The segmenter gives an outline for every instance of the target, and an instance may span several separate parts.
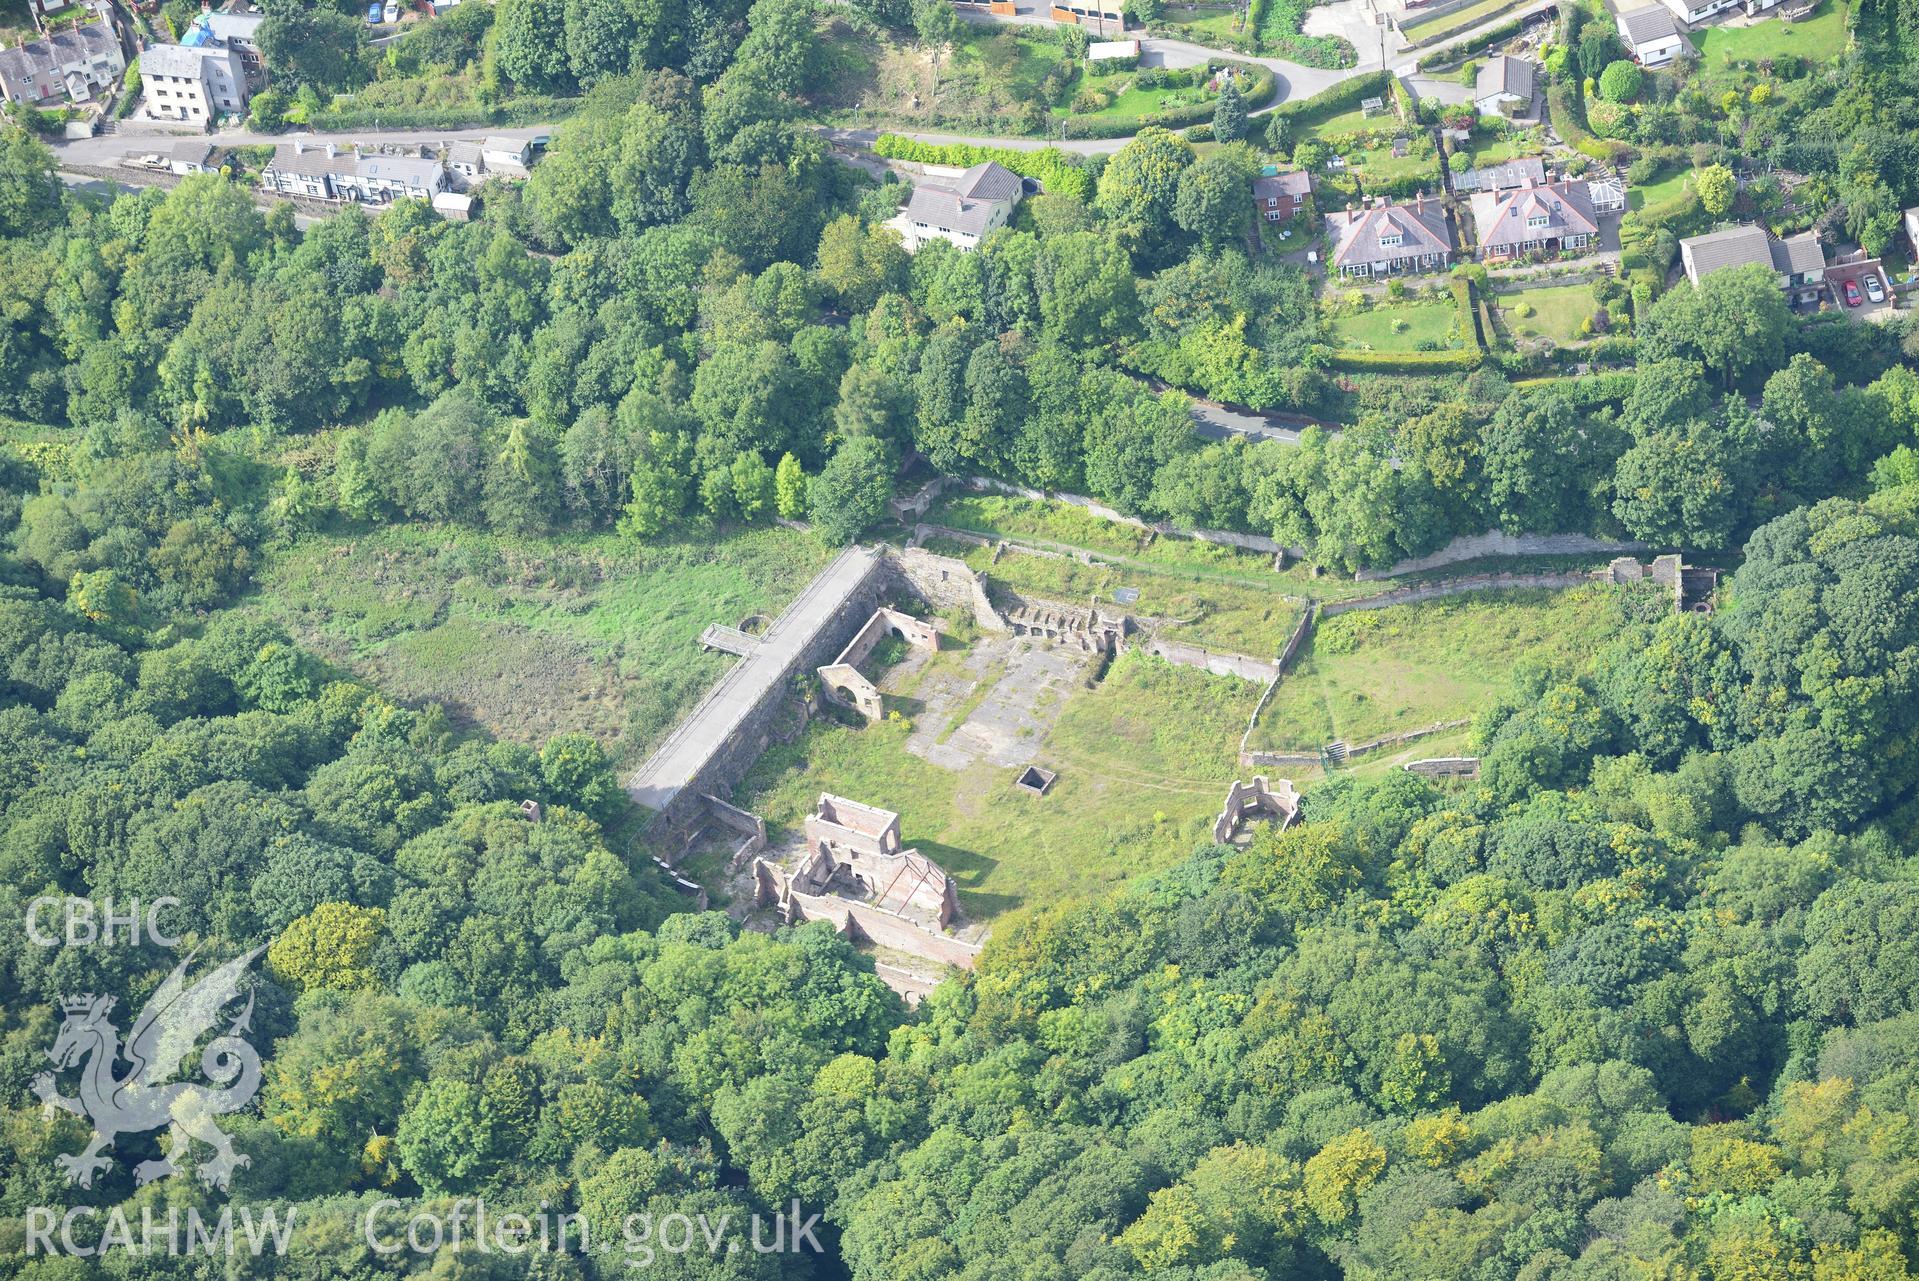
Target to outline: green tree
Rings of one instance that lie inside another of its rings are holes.
[[[283,5],[270,8],[257,36],[262,56],[279,83],[294,86],[309,86],[323,95],[350,89],[364,82],[367,76],[360,53],[364,25],[336,8]]]
[[[525,91],[533,93],[565,93],[574,87],[569,63],[565,8],[548,0],[502,0],[496,7],[491,35],[492,51],[502,74]]]
[[[297,990],[316,988],[349,990],[372,987],[376,979],[369,962],[382,931],[385,911],[336,902],[323,904],[292,922],[268,950],[267,964],[277,978]]]
[[[812,526],[829,544],[842,545],[853,542],[862,530],[883,516],[892,490],[892,465],[883,444],[869,438],[853,438],[842,444],[808,488],[808,508]]]
[[[1189,167],[1180,177],[1173,212],[1174,220],[1181,229],[1196,237],[1204,248],[1216,248],[1244,237],[1251,209],[1246,191],[1255,171],[1249,154],[1236,147],[1215,153]]]
[[[1238,142],[1246,136],[1249,126],[1248,111],[1237,84],[1237,76],[1229,72],[1222,83],[1212,122],[1215,139],[1222,143]]]
[[[776,513],[781,519],[794,520],[803,517],[807,509],[809,481],[797,458],[789,452],[783,455],[775,470],[774,480]]]
[[[1602,97],[1612,103],[1628,103],[1638,98],[1643,88],[1644,73],[1638,65],[1628,60],[1620,59],[1608,64],[1600,75],[1598,85]],[[1701,193],[1703,202],[1703,187]]]
[[[1641,319],[1637,329],[1642,361],[1694,358],[1729,386],[1751,373],[1767,373],[1783,365],[1785,337],[1790,323],[1789,309],[1769,267],[1756,264],[1712,272],[1696,287],[1678,287],[1661,296]]]
[[[1737,180],[1731,170],[1724,165],[1716,164],[1697,171],[1694,180],[1694,187],[1706,212],[1714,218],[1724,217],[1730,211],[1738,189]]]
[[[1167,240],[1173,226],[1173,213],[1182,175],[1195,161],[1194,149],[1183,139],[1155,125],[1143,129],[1109,161],[1098,182],[1095,205],[1130,248],[1149,255]]]

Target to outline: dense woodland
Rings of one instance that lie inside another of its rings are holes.
[[[355,1217],[371,1201],[483,1194],[494,1207],[575,1209],[610,1233],[631,1212],[745,1213],[801,1201],[826,1213],[828,1256],[660,1255],[658,1276],[896,1281],[1266,1281],[1330,1277],[1481,1281],[1899,1281],[1919,1245],[1919,382],[1897,331],[1791,318],[1764,277],[1733,272],[1634,303],[1638,372],[1518,388],[1503,373],[1334,381],[1304,280],[1241,249],[1243,156],[1149,132],[1091,175],[1090,198],[1041,195],[979,253],[904,253],[879,227],[905,193],[833,159],[796,113],[822,61],[806,7],[763,0],[735,22],[679,24],[602,77],[524,191],[491,190],[484,219],[454,226],[411,204],[298,229],[215,175],[99,205],[63,193],[44,148],[16,128],[0,144],[0,412],[21,422],[0,462],[0,918],[42,893],[179,899],[189,939],[208,958],[267,943],[253,1026],[269,1063],[257,1110],[229,1121],[245,1153],[233,1200],[298,1205],[304,1228],[286,1259],[16,1261],[26,1206],[217,1204],[188,1178],[135,1189],[127,1172],[154,1136],[126,1136],[114,1171],[88,1193],[65,1187],[52,1161],[85,1133],[30,1095],[67,992],[119,993],[129,1017],[177,958],[156,949],[42,949],[0,930],[0,1251],[22,1277],[631,1276],[620,1257],[373,1257]],[[604,524],[638,540],[701,539],[723,523],[802,515],[844,542],[879,515],[906,460],[1095,494],[1141,515],[1272,533],[1334,567],[1383,562],[1486,527],[1615,531],[1744,557],[1720,614],[1669,616],[1656,605],[1580,670],[1527,670],[1474,729],[1482,779],[1448,792],[1407,776],[1314,790],[1299,827],[1001,925],[979,967],[911,1012],[824,926],[746,936],[670,892],[644,859],[602,750],[577,737],[532,750],[456,735],[437,708],[404,708],[224,608],[279,538],[409,519],[524,531]],[[1838,157],[1910,136],[1912,14],[1866,9],[1856,76],[1794,127]],[[1294,447],[1197,444],[1184,391],[1341,417]]]

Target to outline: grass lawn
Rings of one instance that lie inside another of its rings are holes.
[[[1422,340],[1446,345],[1452,336],[1456,312],[1451,301],[1376,307],[1366,311],[1345,313],[1328,318],[1326,322],[1338,346],[1348,349],[1368,349],[1380,351],[1414,351]]]
[[[1217,95],[1192,86],[1147,88],[1130,85],[1107,106],[1095,112],[1076,112],[1067,107],[1054,110],[1057,116],[1073,115],[1091,118],[1134,118],[1155,113],[1176,105],[1187,105],[1201,101],[1216,99]],[[1123,75],[1092,78],[1081,76],[1080,87],[1115,87],[1128,81],[1129,77]]]
[[[1693,32],[1690,38],[1699,51],[1702,68],[1709,72],[1735,60],[1762,61],[1794,54],[1816,64],[1829,62],[1845,50],[1848,38],[1846,9],[1834,0],[1825,0],[1812,17],[1793,24],[1774,18],[1743,27],[1714,26]]]
[[[1628,189],[1628,208],[1637,211],[1649,206],[1657,207],[1676,198],[1686,190],[1693,175],[1693,170],[1683,168],[1661,176],[1653,182]]]
[[[634,764],[735,658],[701,652],[696,637],[709,622],[735,624],[751,613],[776,613],[830,556],[812,536],[778,528],[737,531],[706,541],[647,547],[610,533],[515,540],[437,527],[403,526],[358,535],[313,537],[273,556],[257,577],[258,588],[241,607],[281,623],[315,651],[405,700],[441,702],[456,719],[507,739],[532,743],[569,730],[593,734],[624,764]]]
[[[1308,125],[1300,130],[1300,137],[1320,140],[1332,144],[1337,140],[1351,135],[1394,126],[1398,120],[1389,110],[1369,117],[1358,107]]]
[[[1501,319],[1510,333],[1521,338],[1545,337],[1561,343],[1580,341],[1579,329],[1582,322],[1599,310],[1590,284],[1573,285],[1530,289],[1515,293],[1496,295]],[[1536,313],[1529,317],[1521,317],[1517,311],[1521,304],[1530,305]]]
[[[1514,159],[1542,154],[1544,148],[1541,142],[1527,134],[1521,133],[1505,137],[1476,138],[1468,153],[1472,167],[1477,168],[1500,164]]]
[[[899,719],[856,728],[818,719],[795,743],[771,747],[740,787],[738,800],[777,828],[794,829],[824,790],[899,811],[905,841],[941,863],[960,886],[963,911],[975,920],[987,920],[1018,906],[1095,893],[1140,873],[1176,863],[1209,837],[1209,825],[1234,774],[1239,738],[1261,690],[1255,683],[1209,675],[1129,651],[1114,661],[1097,688],[1073,693],[1052,729],[1034,747],[1032,760],[1060,775],[1045,797],[1032,797],[1013,787],[1015,770],[979,762],[961,771],[948,770],[905,751],[909,723]]]
[[[1306,751],[1337,739],[1352,743],[1473,715],[1503,688],[1518,663],[1548,661],[1576,668],[1622,625],[1623,615],[1613,589],[1595,585],[1563,591],[1538,590],[1474,594],[1323,619],[1261,718],[1255,740],[1262,746]]]

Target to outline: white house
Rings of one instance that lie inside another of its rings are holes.
[[[223,44],[209,44],[199,47],[163,44],[150,46],[142,53],[140,63],[144,113],[148,118],[186,121],[206,126],[220,115],[245,111],[251,96],[244,64],[239,51]]]
[[[1617,22],[1622,41],[1633,58],[1642,65],[1649,67],[1663,65],[1681,55],[1687,46],[1670,11],[1661,5],[1649,5],[1620,13]]]
[[[1474,103],[1479,114],[1516,116],[1529,114],[1534,99],[1535,67],[1531,62],[1507,55],[1499,55],[1490,59],[1478,69],[1475,82]]]
[[[950,186],[928,184],[916,186],[904,209],[886,224],[900,233],[909,254],[931,240],[942,239],[963,249],[974,249],[989,232],[1005,224],[1024,192],[1021,178],[993,161],[975,165],[956,176]]]
[[[1742,0],[1664,0],[1665,5],[1675,17],[1692,27],[1721,12],[1738,6]]]
[[[291,143],[277,145],[273,159],[261,170],[260,187],[278,194],[328,200],[381,204],[408,197],[429,201],[448,189],[447,171],[437,158],[411,153],[364,152],[339,148],[335,144],[309,145],[298,138]]]

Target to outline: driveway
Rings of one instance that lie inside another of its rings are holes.
[[[1342,37],[1352,44],[1358,55],[1359,66],[1355,70],[1377,69],[1394,61],[1406,48],[1406,41],[1390,20],[1393,7],[1384,0],[1335,0],[1332,4],[1316,5],[1308,10],[1302,24],[1303,35]]]
[[[1894,305],[1895,296],[1880,264],[1876,260],[1847,264],[1833,264],[1826,268],[1824,278],[1831,298],[1838,311],[1850,320],[1886,321],[1897,315]],[[1866,289],[1867,277],[1876,277],[1882,290],[1883,302],[1873,304]],[[1861,305],[1857,307],[1847,306],[1843,288],[1850,279],[1859,291]]]

